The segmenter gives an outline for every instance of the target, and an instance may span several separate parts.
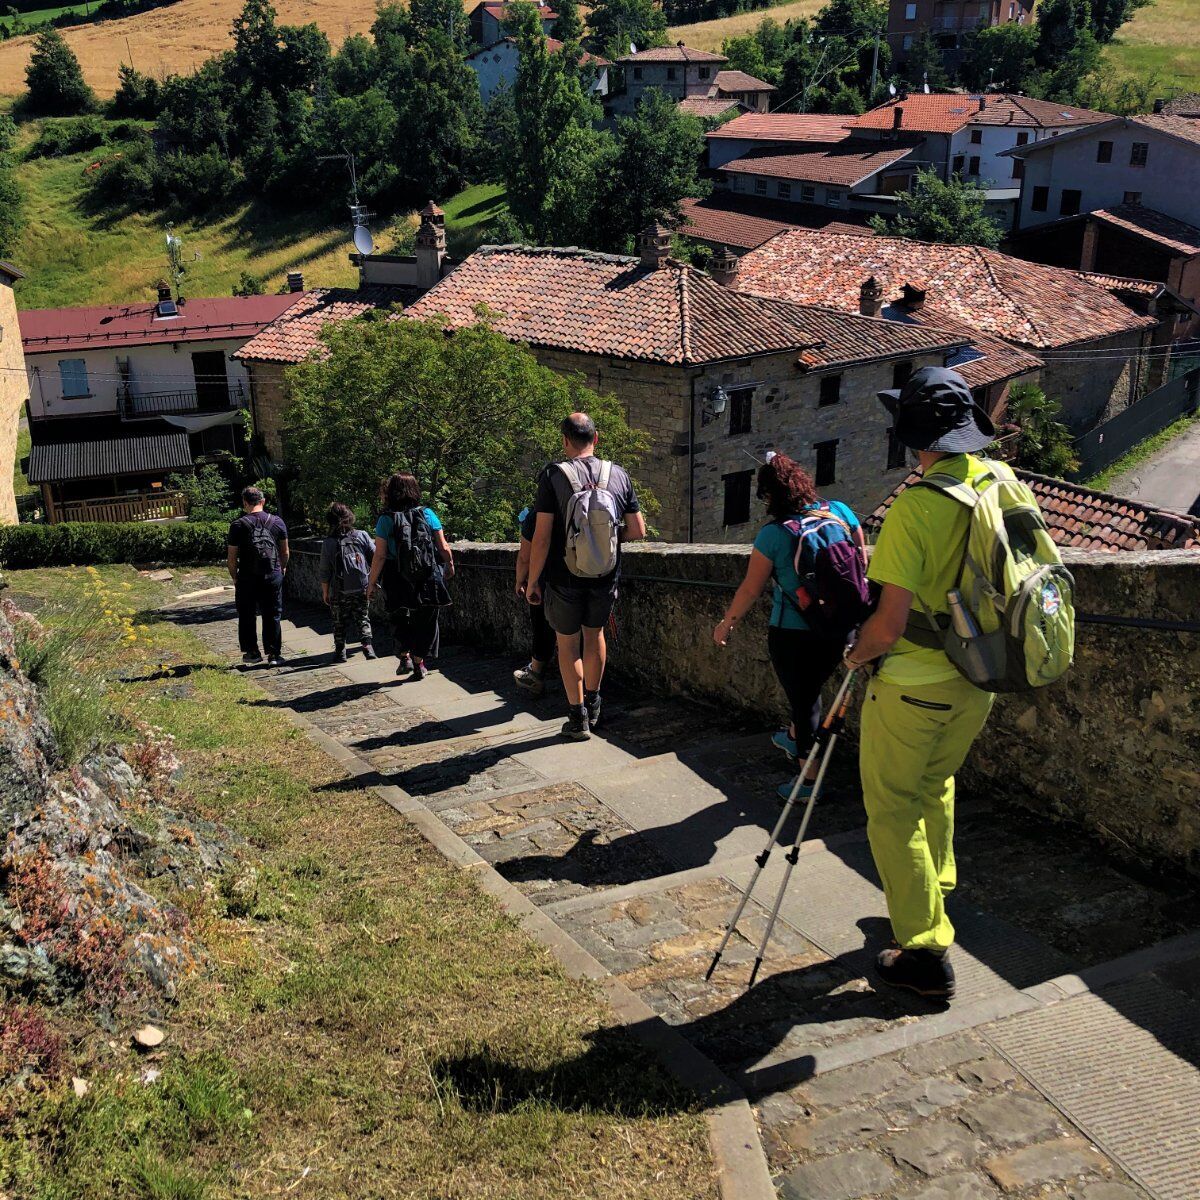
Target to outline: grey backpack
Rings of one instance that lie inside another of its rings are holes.
[[[557,464],[573,489],[564,513],[566,535],[565,562],[571,574],[583,578],[598,578],[609,574],[617,567],[618,531],[621,515],[609,486],[613,464],[606,460],[601,460],[599,476],[594,481],[586,464],[577,459]]]

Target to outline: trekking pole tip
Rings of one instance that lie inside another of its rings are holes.
[[[705,973],[704,977],[706,981],[710,980],[721,957],[721,952],[717,951],[714,955]]]
[[[747,991],[751,989],[754,985],[761,966],[763,961],[762,956],[758,956],[755,960],[747,985]]]

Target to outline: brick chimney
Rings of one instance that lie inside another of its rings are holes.
[[[713,279],[724,285],[728,285],[733,282],[737,274],[739,258],[726,246],[713,255],[708,264],[709,272]]]
[[[641,232],[638,237],[638,246],[642,264],[651,268],[657,268],[663,265],[670,256],[671,244],[671,232],[661,224],[655,223]]]
[[[1153,112],[1156,114],[1160,114],[1164,109],[1167,102],[1165,98],[1155,98],[1153,105]]]
[[[884,291],[882,284],[872,275],[865,280],[860,287],[860,314],[867,317],[878,318],[882,315]]]
[[[442,266],[446,256],[445,216],[443,210],[430,201],[420,213],[420,226],[416,235],[415,244],[417,286],[425,290],[433,287],[441,278]]]
[[[299,293],[304,291],[304,280],[303,273],[299,271],[292,271],[287,273],[287,285],[289,293]]]
[[[172,293],[170,285],[165,281],[160,279],[156,285],[157,295],[158,302],[169,301],[172,299]]]
[[[893,110],[893,129],[898,130],[902,128],[904,115],[904,111],[903,106],[897,105]]]
[[[906,307],[915,308],[924,304],[927,294],[926,289],[917,287],[909,283],[905,283],[902,287],[901,303]]]

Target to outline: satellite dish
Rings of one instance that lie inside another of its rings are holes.
[[[369,229],[362,225],[355,225],[353,232],[353,242],[357,251],[364,255],[370,255],[374,249],[374,243]]]

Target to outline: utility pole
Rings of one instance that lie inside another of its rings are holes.
[[[882,34],[882,30],[877,30],[873,56],[870,87],[868,99],[868,105],[873,104],[876,87],[878,66],[880,52],[880,45]]]

